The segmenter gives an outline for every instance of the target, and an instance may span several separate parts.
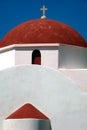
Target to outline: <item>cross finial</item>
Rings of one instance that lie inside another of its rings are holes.
[[[46,18],[46,15],[45,14],[47,10],[47,8],[45,8],[44,4],[43,6],[40,10],[43,12],[43,16],[42,14],[41,18]]]

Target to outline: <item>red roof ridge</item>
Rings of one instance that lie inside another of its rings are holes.
[[[48,117],[47,117],[41,112],[31,104],[27,103],[25,104],[17,110],[7,117],[6,119],[20,119],[29,118],[40,119],[49,120]]]

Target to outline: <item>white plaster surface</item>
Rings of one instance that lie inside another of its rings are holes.
[[[0,70],[5,69],[11,67],[15,65],[15,50],[11,50],[4,52],[0,52]]]
[[[70,69],[87,69],[87,48],[74,46],[72,45],[60,44],[59,51],[59,68]]]
[[[26,103],[30,103],[33,105],[43,113],[51,120],[51,124],[52,130],[87,130],[87,93],[81,90],[75,83],[75,82],[68,78],[62,73],[58,70],[57,71],[53,69],[48,68],[35,65],[30,65],[32,66],[22,66],[10,68],[6,70],[0,71],[0,130],[3,130],[3,120],[9,115]]]
[[[33,49],[29,48],[17,48],[19,49],[15,49],[15,65],[19,65],[28,64],[32,64],[32,53]]]
[[[87,69],[60,69],[60,71],[64,73],[66,76],[70,78],[78,84],[81,89],[87,92]]]
[[[28,48],[30,47],[26,48],[17,48],[15,51],[15,65],[23,65],[26,64],[24,65],[30,64],[28,65],[32,64],[32,54],[33,50],[38,49],[40,51],[41,55],[41,65],[51,67],[57,69],[58,67],[58,47],[50,46],[48,47],[43,46],[39,47],[34,47]]]
[[[59,50],[58,52],[58,47],[50,47],[52,48],[48,47],[50,48],[43,48],[41,51],[41,55],[42,65],[45,66],[51,67],[55,69],[58,69],[58,65],[59,59],[58,58],[58,54]]]
[[[4,121],[4,130],[51,130],[51,125],[49,120],[45,120],[33,119],[8,119]]]

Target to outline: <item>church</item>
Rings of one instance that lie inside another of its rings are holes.
[[[47,9],[44,5],[42,9],[43,14],[40,19],[36,19],[27,21],[17,26],[8,32],[3,38],[0,42],[0,102],[0,130],[87,130],[87,70],[87,43],[83,37],[74,29],[68,25],[62,22],[47,18],[45,13]]]

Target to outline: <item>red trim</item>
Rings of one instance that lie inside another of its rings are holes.
[[[15,119],[28,118],[41,119],[48,120],[48,117],[47,117],[36,108],[32,105],[30,104],[26,104],[24,105],[13,113],[5,119]]]

